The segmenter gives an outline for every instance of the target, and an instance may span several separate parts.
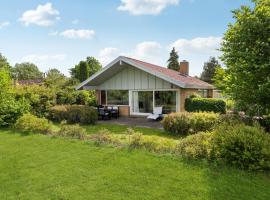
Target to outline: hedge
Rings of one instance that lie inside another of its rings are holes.
[[[185,101],[185,110],[189,112],[201,112],[199,111],[206,112],[204,111],[209,112],[222,113],[226,113],[226,105],[225,101],[221,99],[209,98],[187,98]]]

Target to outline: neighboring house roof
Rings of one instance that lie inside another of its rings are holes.
[[[44,81],[41,79],[35,79],[33,80],[19,80],[16,82],[20,85],[29,85],[36,84],[40,84]]]
[[[76,87],[76,89],[79,89],[86,85],[90,83],[103,74],[118,63],[122,64],[122,62],[126,63],[137,68],[149,73],[160,78],[178,86],[182,88],[189,88],[208,89],[212,89],[215,87],[214,86],[203,81],[199,79],[189,76],[180,74],[179,72],[163,67],[149,63],[128,57],[120,56],[117,58],[105,67],[100,71],[93,75]]]

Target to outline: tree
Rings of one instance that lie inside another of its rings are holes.
[[[254,9],[247,6],[243,6],[239,9],[232,11],[236,22],[233,24],[229,24],[228,29],[224,35],[221,50],[223,54],[221,58],[226,66],[225,70],[227,79],[223,82],[226,86],[226,91],[237,103],[243,110],[251,113],[252,114],[260,114],[269,113],[270,103],[270,44],[269,40],[270,36],[270,0],[252,0],[255,4]]]
[[[11,67],[6,58],[0,53],[0,69],[4,69],[9,70],[11,69]]]
[[[209,61],[205,62],[203,68],[203,72],[201,74],[200,79],[211,84],[213,83],[213,78],[215,74],[216,69],[220,66],[217,59],[215,57],[211,57],[210,56]]]
[[[79,80],[82,81],[86,80],[89,76],[89,67],[87,62],[85,61],[80,61],[79,66],[78,64],[79,68]]]
[[[87,56],[86,61],[89,67],[89,77],[96,73],[98,71],[102,68],[102,66],[98,60],[93,57],[88,57]]]
[[[51,69],[46,72],[45,84],[49,87],[57,88],[61,88],[65,86],[66,85],[68,80],[66,76],[65,78],[65,75],[60,72],[59,70],[54,68],[55,69]]]
[[[25,63],[16,64],[14,68],[13,67],[13,72],[16,78],[16,79],[21,80],[25,80],[42,79],[43,77],[43,73],[39,71],[38,67],[35,64],[27,62],[23,62]]]
[[[86,79],[94,74],[102,68],[102,66],[98,60],[93,57],[88,57],[87,56],[86,61],[80,61],[80,63],[76,65],[75,66],[75,67],[70,69],[70,73],[72,77],[77,79],[81,81],[87,80]]]
[[[175,49],[174,47],[170,53],[170,57],[167,62],[168,62],[167,68],[177,71],[179,71],[179,65],[178,58],[179,58],[178,54],[175,50]]]

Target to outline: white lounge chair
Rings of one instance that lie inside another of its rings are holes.
[[[162,117],[162,107],[154,107],[153,113],[148,116],[147,119],[157,120],[158,119]]]

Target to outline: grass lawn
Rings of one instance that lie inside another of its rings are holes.
[[[268,175],[251,173],[225,167],[217,167],[211,166],[201,161],[188,161],[168,155],[156,155],[141,150],[131,151],[104,146],[98,147],[90,143],[81,141],[62,138],[52,138],[48,136],[40,135],[22,135],[11,130],[0,130],[0,199],[23,199],[27,200],[32,199],[59,199],[63,200],[70,199],[118,199],[181,199],[185,200],[198,199],[218,199],[257,200],[270,199],[270,179]]]

